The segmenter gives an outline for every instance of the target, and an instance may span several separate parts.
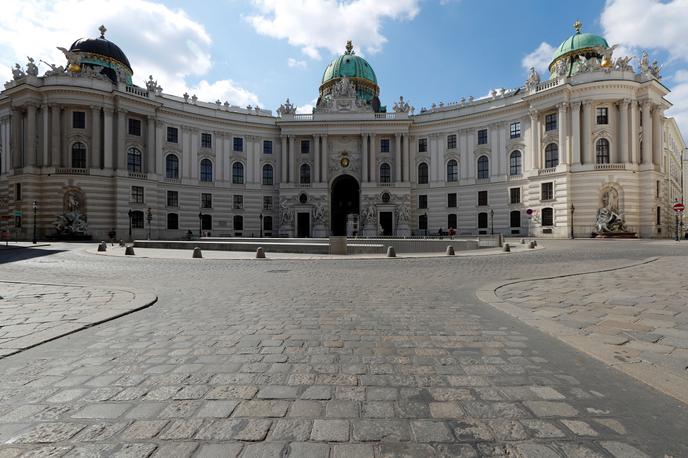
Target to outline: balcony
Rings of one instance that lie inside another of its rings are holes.
[[[522,173],[517,175],[508,175],[508,181],[514,181],[523,179]]]
[[[149,97],[149,94],[147,90],[133,86],[126,85],[126,92],[137,96],[145,97]]]
[[[88,175],[90,174],[89,169],[85,168],[56,168],[54,173],[57,175]]]
[[[626,168],[626,164],[624,163],[607,163],[605,164],[595,164],[594,168],[596,169],[594,170],[625,170]]]
[[[128,173],[128,177],[130,178],[146,180],[148,179],[147,173],[137,172],[133,172],[129,171]]]
[[[557,171],[557,167],[548,167],[550,168],[539,169],[538,172],[538,176],[548,175],[555,174]]]

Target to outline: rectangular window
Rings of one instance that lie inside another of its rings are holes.
[[[427,138],[419,138],[418,141],[418,151],[421,152],[427,152]]]
[[[272,196],[263,196],[263,210],[270,211],[272,211],[273,207],[273,200]]]
[[[272,141],[268,140],[264,140],[266,141],[263,141],[263,154],[272,154],[273,150],[273,145]]]
[[[167,229],[176,230],[179,228],[178,223],[178,214],[174,213],[171,213],[167,214]]]
[[[310,141],[308,140],[302,140],[301,143],[301,152],[302,154],[306,154],[310,153]]]
[[[452,134],[447,136],[447,148],[450,149],[456,149],[457,145],[457,138],[456,134]]]
[[[657,180],[656,183],[656,198],[660,199],[661,189],[661,181]]]
[[[167,127],[167,142],[172,143],[178,143],[178,128],[174,127]]]
[[[551,113],[553,114],[547,114],[545,117],[545,130],[548,131],[557,130],[557,116],[559,116],[555,113]]]
[[[478,145],[484,145],[488,143],[487,136],[487,129],[481,129],[479,130],[478,131]]]
[[[201,207],[204,208],[208,209],[212,208],[212,194],[208,193],[202,193],[201,196]]]
[[[176,191],[172,191],[168,190],[167,193],[167,207],[174,207],[174,208],[178,207],[178,192]]]
[[[134,203],[144,203],[144,187],[138,186],[132,186],[131,191],[131,201]]]
[[[128,131],[129,135],[136,136],[140,136],[141,134],[141,122],[139,119],[129,118],[128,123]]]
[[[243,150],[243,138],[241,137],[234,137],[233,140],[233,151],[238,152],[244,151]]]
[[[131,217],[131,227],[137,229],[143,229],[144,227],[144,215],[143,211],[137,210],[139,211],[133,211]]]
[[[488,191],[478,191],[478,205],[481,206],[487,206],[488,204]]]
[[[236,209],[243,209],[243,195],[234,195],[233,198],[233,208]]]
[[[209,133],[201,133],[201,147],[204,148],[212,148],[212,135]]]
[[[76,129],[84,129],[85,127],[85,121],[86,113],[82,111],[74,111],[73,114],[73,120],[72,127]]]
[[[552,182],[548,182],[546,183],[542,183],[541,186],[541,200],[545,201],[548,200],[552,200],[554,199],[553,192],[553,184]]]
[[[390,140],[388,139],[381,139],[380,142],[380,152],[383,153],[388,153],[390,150]]]
[[[521,202],[521,197],[520,188],[510,188],[509,191],[510,199],[510,203],[513,204],[517,204]]]
[[[601,107],[596,109],[596,120],[597,124],[608,124],[608,108],[605,107]]]
[[[418,219],[419,223],[418,222],[419,230],[426,231],[427,231],[428,225],[428,221],[427,214],[421,214],[423,215],[419,215]]]
[[[514,122],[510,124],[510,137],[511,139],[520,138],[521,134],[521,123],[519,122]]]
[[[427,195],[419,195],[418,198],[418,208],[421,209],[426,209],[428,208],[428,204]]]
[[[448,214],[448,221],[447,228],[450,229],[456,229],[457,227],[457,215],[455,214]]]
[[[16,183],[15,186],[15,200],[17,201],[21,201],[22,199],[22,192],[21,183]]]
[[[447,196],[447,205],[449,208],[453,208],[457,207],[457,193],[448,193]]]

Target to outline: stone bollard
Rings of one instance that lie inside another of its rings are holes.
[[[126,245],[124,241],[122,240],[119,241],[119,246],[121,247],[125,247]]]
[[[98,247],[97,251],[100,252],[106,252],[107,250],[107,246],[105,241],[101,241]]]
[[[202,254],[200,247],[194,247],[193,251],[192,258],[201,258],[203,257]]]
[[[528,244],[528,248],[530,249],[534,249],[535,247],[535,243],[536,242],[532,241]]]
[[[525,244],[526,243],[524,238],[521,238],[520,242],[521,244]]]
[[[536,248],[538,245],[536,240],[533,240],[533,243]]]
[[[505,243],[503,246],[503,252],[511,252],[510,245],[509,243]]]
[[[265,257],[265,255],[264,251],[262,247],[258,247],[256,251],[256,258],[259,259],[264,259]]]
[[[387,252],[386,256],[389,257],[396,257],[396,254],[393,246],[389,246],[387,250]]]
[[[125,255],[135,255],[134,248],[133,246],[127,246],[125,249]]]
[[[453,256],[455,255],[455,251],[453,246],[452,245],[448,245],[446,249],[446,255]]]

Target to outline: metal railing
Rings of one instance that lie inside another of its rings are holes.
[[[89,169],[85,168],[56,168],[55,170],[55,174],[60,175],[88,175],[90,174]]]

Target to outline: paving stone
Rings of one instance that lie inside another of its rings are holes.
[[[496,440],[501,441],[513,441],[524,440],[528,438],[528,434],[522,425],[518,421],[512,420],[503,420],[488,420],[487,424],[494,434]]]
[[[132,444],[122,444],[118,451],[113,453],[112,457],[123,458],[133,458],[146,457],[150,455],[155,451],[157,447],[155,444],[139,443],[134,443]]]
[[[522,419],[521,422],[529,433],[534,437],[539,438],[554,438],[563,437],[566,435],[552,423],[544,420],[534,419]]]
[[[366,402],[362,403],[361,416],[368,418],[395,418],[395,409],[393,401],[373,401],[371,402]]]
[[[523,456],[525,458],[559,458],[561,455],[553,448],[547,445],[543,444],[534,443],[524,443],[516,444],[515,447],[519,454],[519,456]]]
[[[295,386],[266,386],[260,389],[256,397],[260,399],[294,399],[298,398],[298,394],[299,388]]]
[[[328,402],[327,401],[325,412],[326,417],[343,418],[355,418],[359,416],[359,403],[355,401],[333,400]]]
[[[112,419],[120,417],[121,415],[131,407],[131,404],[113,403],[102,403],[96,404],[89,405],[72,415],[72,418],[97,419],[101,418],[104,419]]]
[[[97,423],[86,426],[74,439],[78,442],[105,441],[111,438],[127,427],[128,423],[122,422],[116,423]]]
[[[165,407],[165,403],[155,402],[142,402],[135,405],[124,415],[124,418],[131,419],[145,419],[157,417],[157,416]]]
[[[218,400],[211,400],[213,401],[208,401],[203,404],[196,414],[197,417],[207,417],[222,418],[229,417],[239,403],[239,401],[231,400],[224,401]]]
[[[561,402],[539,401],[525,401],[524,405],[536,415],[540,417],[554,417],[556,416],[567,417],[578,416],[578,411],[569,404]]]
[[[332,458],[374,458],[374,450],[373,446],[366,444],[335,444],[332,449]]]
[[[320,400],[327,400],[331,399],[333,394],[333,390],[331,386],[310,386],[302,393],[300,397],[301,399]]]
[[[243,443],[234,443],[224,442],[220,444],[202,444],[195,455],[199,458],[237,458],[243,449]]]
[[[628,444],[622,442],[612,441],[601,441],[600,445],[604,448],[616,458],[646,458],[649,456],[636,448]]]
[[[259,441],[264,440],[272,423],[271,420],[261,419],[219,419],[205,425],[198,431],[195,437],[198,440],[212,440],[221,441],[228,440]]]
[[[205,396],[206,399],[252,399],[258,391],[257,387],[248,385],[230,385],[228,386],[219,386],[211,389]]]
[[[304,442],[292,442],[289,446],[289,452],[288,456],[308,458],[328,458],[330,453],[330,446],[327,444]]]
[[[475,458],[478,456],[476,451],[471,445],[461,444],[438,444],[435,446],[436,452],[436,456],[439,458]]]
[[[202,419],[192,419],[190,420],[179,420],[171,421],[163,431],[157,437],[163,440],[180,440],[191,439],[194,435],[204,423]]]
[[[289,412],[288,417],[307,417],[311,418],[318,417],[322,416],[323,407],[323,403],[319,401],[297,400],[292,403]]]
[[[397,400],[398,396],[398,392],[396,388],[390,387],[368,387],[366,391],[366,397],[368,401],[393,401]]]
[[[22,443],[49,443],[67,441],[83,429],[86,425],[74,423],[54,422],[56,423],[40,423],[31,428],[30,430],[15,437],[11,442]]]
[[[435,457],[435,450],[430,445],[424,444],[393,443],[392,443],[384,443],[380,445],[379,458],[416,457]]]
[[[581,436],[598,436],[598,434],[595,430],[590,427],[590,425],[582,421],[576,420],[572,420],[562,419],[561,422],[570,430],[575,434]]]
[[[464,416],[464,414],[457,402],[432,402],[429,404],[431,416],[434,418],[443,419],[456,419],[460,418]]]
[[[494,436],[491,430],[485,422],[471,419],[467,419],[449,423],[453,430],[455,437],[460,441],[465,442],[488,441],[494,440]]]
[[[125,440],[138,440],[151,439],[159,433],[168,422],[167,420],[140,420],[135,422],[120,435]]]
[[[288,401],[258,400],[252,401],[242,401],[233,413],[233,417],[284,417],[290,404]]]
[[[445,423],[437,421],[418,420],[416,421],[411,421],[411,427],[414,437],[417,442],[450,442],[454,440],[454,438],[449,428]]]
[[[349,422],[346,420],[323,420],[315,419],[311,433],[311,440],[317,441],[340,442],[349,440]]]
[[[310,438],[312,426],[312,420],[300,419],[278,419],[275,423],[270,432],[269,439],[277,441],[305,441]]]
[[[186,458],[191,456],[198,447],[198,443],[188,442],[182,442],[180,443],[169,443],[161,445],[154,453],[151,457],[155,458]]]
[[[407,421],[397,420],[352,420],[353,430],[353,439],[360,442],[381,441],[406,441],[410,440],[410,429]]]
[[[563,395],[551,387],[545,386],[533,386],[529,388],[533,392],[541,399],[546,400],[557,400],[566,399]]]

